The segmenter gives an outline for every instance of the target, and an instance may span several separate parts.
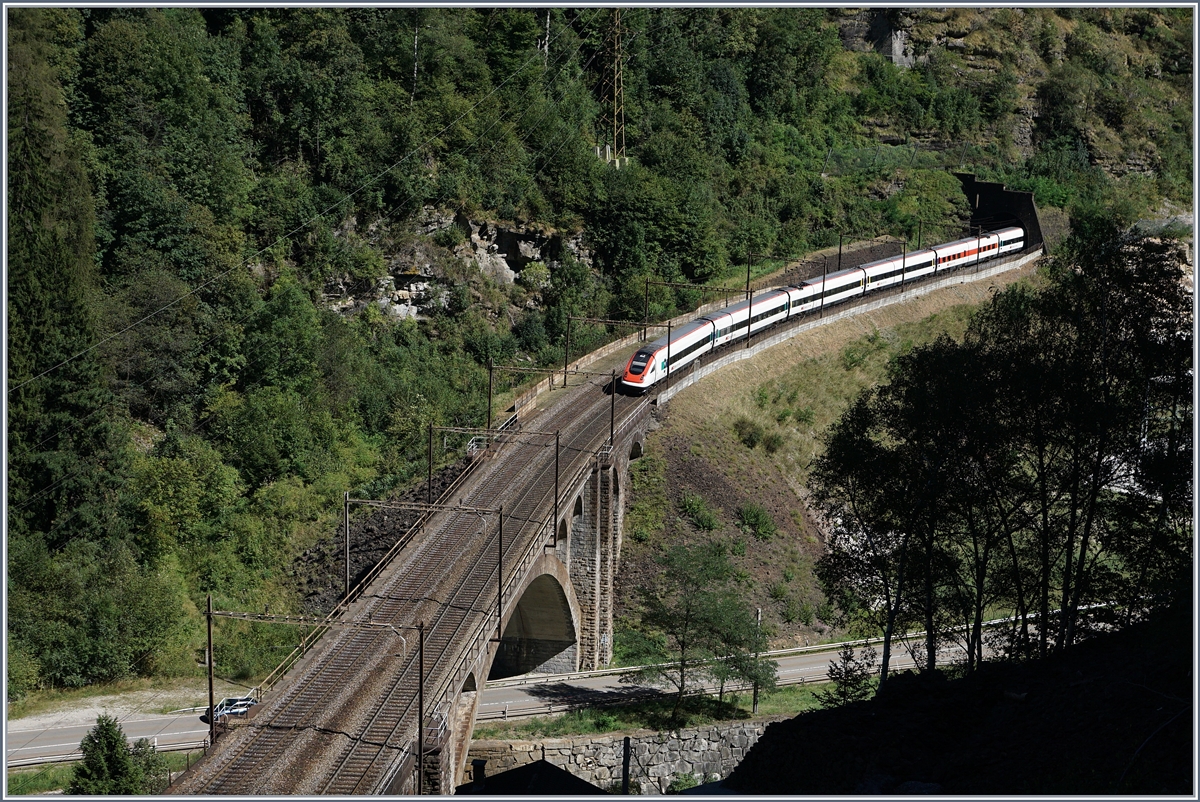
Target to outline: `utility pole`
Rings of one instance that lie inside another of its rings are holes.
[[[622,782],[622,795],[629,795],[629,782],[631,746],[631,737],[625,736],[623,740],[623,759]]]
[[[490,440],[492,420],[492,410],[493,380],[493,358],[489,354],[488,361],[488,395],[487,418],[487,427],[489,440],[488,444],[490,448]]]
[[[747,327],[746,348],[749,349],[751,344],[751,330],[753,318],[753,294],[751,289],[749,292],[749,301],[748,314]]]
[[[420,9],[415,10],[416,18],[414,26],[413,66],[413,75],[412,92],[410,98],[410,108],[415,105],[415,93],[417,84],[418,66],[418,39],[420,24],[419,25],[420,15]]]
[[[498,577],[497,624],[497,642],[499,651],[499,645],[502,639],[502,605],[503,583],[502,577],[503,557],[503,504],[499,509],[498,548]]]
[[[647,275],[645,279],[644,306],[644,315],[642,335],[642,342],[648,340],[648,314],[649,294],[648,292],[649,280]]]
[[[746,348],[749,349],[752,323],[753,299],[751,284],[751,264],[752,258],[749,249],[747,253],[746,290],[747,296],[749,303],[748,312],[747,327]]]
[[[760,655],[760,645],[758,638],[761,631],[761,607],[757,608],[756,644],[755,666],[757,670]],[[755,680],[753,688],[752,714],[757,716],[758,712],[759,685],[756,671]]]
[[[671,363],[670,358],[671,336],[671,332],[672,326],[669,320],[667,325],[668,329],[668,341],[666,351],[667,351],[665,385],[664,389],[669,389],[670,383],[670,373]]]
[[[209,743],[210,747],[215,744],[215,710],[214,687],[214,665],[212,639],[212,621],[213,617],[212,598],[211,592],[207,597],[207,645],[208,691],[209,703],[208,707]]]
[[[555,481],[554,504],[553,533],[553,538],[554,548],[557,549],[558,540],[557,536],[558,530],[558,515],[560,494],[559,485],[559,455],[560,433],[556,429],[555,436]]]
[[[571,319],[569,315],[567,317],[567,325],[565,338],[564,355],[564,366],[563,370],[564,374],[564,390],[567,386],[567,374],[569,359],[570,336],[571,328]]]
[[[350,588],[350,550],[349,491],[344,491],[344,514],[343,518],[344,526],[344,593],[343,602],[348,604]]]

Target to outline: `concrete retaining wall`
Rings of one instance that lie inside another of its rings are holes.
[[[664,793],[674,780],[690,775],[699,783],[725,778],[740,762],[750,747],[756,743],[769,723],[791,718],[784,715],[739,722],[723,723],[666,732],[647,730],[537,741],[480,740],[472,742],[466,765],[477,759],[485,759],[487,776],[543,759],[603,788],[616,784],[619,791],[622,774],[623,740],[627,734],[631,739],[630,777],[632,794],[655,795]],[[466,782],[468,778],[459,778],[459,784]]]

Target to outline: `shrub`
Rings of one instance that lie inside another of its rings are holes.
[[[800,423],[806,425],[811,425],[815,419],[815,414],[813,409],[810,405],[803,409],[794,411],[793,416],[797,423]]]
[[[827,708],[839,707],[866,699],[871,693],[876,655],[875,649],[869,646],[863,649],[856,655],[853,647],[846,645],[838,652],[838,660],[831,662],[827,673],[832,686],[816,691],[815,695],[822,707]]]
[[[792,413],[791,409],[785,407],[779,411],[776,415],[776,421],[781,424],[785,422],[790,417]]]
[[[551,277],[548,267],[543,262],[533,262],[525,267],[520,273],[517,278],[518,283],[530,290],[540,292],[549,286]]]
[[[828,623],[832,622],[834,619],[835,613],[832,605],[827,600],[820,603],[816,610],[816,617],[822,621]]]
[[[452,249],[461,244],[466,240],[466,235],[458,225],[452,225],[444,229],[437,231],[433,236],[434,242],[442,248]]]
[[[593,716],[594,726],[598,732],[608,732],[615,729],[619,726],[617,716],[607,713],[596,711]]]
[[[761,506],[753,503],[747,503],[739,508],[737,513],[739,524],[743,531],[754,535],[757,539],[765,541],[772,539],[778,531],[777,526],[767,510]]]
[[[762,441],[764,448],[768,454],[774,454],[784,445],[784,438],[779,432],[772,432],[765,435]]]
[[[734,424],[734,430],[741,442],[749,448],[754,448],[761,440],[764,434],[762,426],[746,418],[739,418]]]
[[[781,617],[784,622],[789,624],[794,623],[799,619],[801,604],[793,597],[789,596],[785,599],[781,613]]]
[[[778,582],[769,587],[769,594],[772,599],[776,601],[782,601],[787,598],[788,590],[786,584],[782,582]]]
[[[699,530],[710,531],[715,530],[719,523],[717,517],[708,507],[700,495],[686,491],[680,498],[680,507],[684,513]]]
[[[691,774],[684,774],[672,780],[666,792],[668,794],[679,794],[681,791],[698,786],[698,782],[695,776]]]
[[[86,734],[80,745],[82,760],[76,764],[68,792],[70,794],[105,795],[111,794],[135,795],[143,792],[143,775],[140,767],[134,760],[121,727],[115,718],[102,713],[97,720],[97,724]]]
[[[769,395],[765,387],[759,387],[755,393],[755,404],[760,409],[764,409],[767,405],[769,401]]]
[[[7,697],[9,701],[18,701],[30,692],[38,687],[40,679],[40,666],[37,660],[29,654],[23,646],[10,640],[7,667],[8,684],[7,689]]]

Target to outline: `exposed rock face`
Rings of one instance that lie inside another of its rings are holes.
[[[853,11],[839,20],[839,34],[844,46],[850,50],[861,52],[873,50],[890,59],[899,66],[910,67],[915,63],[915,55],[909,45],[908,27],[911,23],[911,16],[898,9],[888,9],[879,8]]]
[[[591,267],[592,258],[581,233],[566,235],[534,225],[470,220],[463,214],[426,206],[414,222],[414,231],[426,237],[457,229],[448,239],[460,241],[450,249],[455,257],[478,268],[482,274],[502,285],[514,284],[523,268],[540,261],[553,271],[567,255]],[[323,293],[328,306],[342,314],[354,314],[370,304],[376,304],[386,316],[394,319],[417,318],[434,306],[446,303],[445,292],[437,289],[439,251],[427,240],[420,238],[387,257],[388,273],[371,285],[342,274],[327,281]]]
[[[475,262],[482,273],[502,284],[512,284],[522,269],[533,262],[542,262],[551,267],[562,260],[564,252],[569,252],[573,257],[590,265],[591,256],[582,245],[580,234],[565,240],[561,234],[528,224],[515,223],[507,224],[483,221],[471,221],[460,213],[442,228],[457,227],[468,240],[454,249],[455,255],[468,262]]]
[[[328,279],[323,289],[323,297],[328,307],[344,315],[354,314],[371,304],[377,305],[386,317],[398,320],[416,317],[436,299],[431,291],[434,257],[426,243],[418,242],[400,252],[387,255],[387,273],[373,283],[356,280],[344,274]]]

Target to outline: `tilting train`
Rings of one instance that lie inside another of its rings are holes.
[[[701,317],[638,349],[629,360],[621,381],[624,390],[643,393],[654,384],[719,346],[740,339],[795,316],[879,289],[1017,251],[1024,247],[1024,231],[1019,227],[1010,227],[972,237],[841,270],[823,277],[814,277],[796,285],[778,288]]]

